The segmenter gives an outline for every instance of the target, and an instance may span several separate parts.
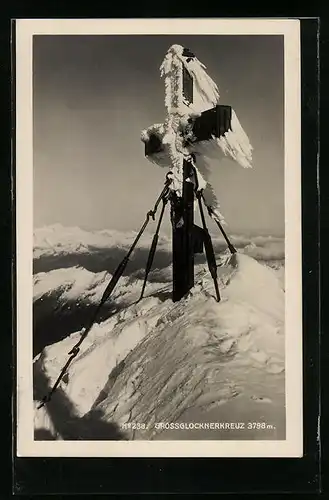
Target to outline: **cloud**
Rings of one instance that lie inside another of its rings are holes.
[[[122,232],[114,230],[86,231],[78,227],[65,227],[60,224],[50,225],[35,230],[34,237],[33,257],[35,262],[42,258],[74,257],[102,254],[103,258],[110,257],[111,252],[121,253],[128,251],[138,232]],[[248,237],[234,234],[231,238],[232,242],[238,250],[258,260],[268,261],[275,260],[284,261],[284,238],[269,236],[254,236]],[[146,231],[138,242],[137,251],[144,253],[148,252],[154,233]],[[161,254],[171,254],[171,238],[166,235],[160,235],[157,249]],[[214,235],[213,242],[216,253],[224,251],[227,247],[223,238]],[[162,268],[168,266],[168,258],[163,260]],[[59,268],[58,262],[53,261],[52,266]],[[73,261],[69,260],[71,267]]]

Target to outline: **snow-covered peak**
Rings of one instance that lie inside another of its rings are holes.
[[[129,248],[137,234],[135,231],[120,232],[120,231],[107,229],[98,231],[89,231],[76,227],[67,227],[60,224],[49,225],[34,230],[34,244],[33,255],[34,259],[40,259],[46,256],[62,256],[72,254],[93,254],[96,259],[95,251],[100,250],[110,250],[114,248],[118,248],[125,250]],[[230,236],[233,243],[237,248],[258,260],[284,260],[284,239],[280,237],[266,236],[260,236],[248,237],[234,234]],[[159,236],[158,250],[167,252],[171,252],[171,238],[164,233]],[[213,241],[215,249],[221,250],[225,248],[225,243],[220,234],[216,238],[217,228],[210,225],[209,230],[214,234]],[[149,250],[153,235],[151,230],[144,233],[137,247]],[[211,198],[211,194],[206,190],[205,194],[209,196],[209,203],[214,204]]]
[[[61,255],[71,253],[87,253],[95,249],[120,248],[126,248],[132,244],[133,240],[137,236],[137,231],[129,231],[105,230],[87,231],[78,227],[67,227],[60,224],[45,226],[34,230],[34,241],[33,256],[35,259],[46,255]],[[149,241],[151,237],[149,233],[145,232],[141,239],[141,244]],[[167,240],[165,236],[161,234],[159,245],[166,244]]]
[[[127,439],[161,439],[163,433],[154,426],[155,422],[197,421],[204,420],[219,421],[236,419],[243,421],[262,419],[261,415],[268,415],[273,426],[271,437],[282,439],[284,432],[284,290],[274,272],[245,255],[237,254],[218,269],[222,300],[219,304],[213,299],[213,284],[207,269],[199,269],[196,276],[196,285],[187,298],[175,304],[155,294],[120,310],[101,323],[95,324],[85,340],[81,352],[73,362],[52,400],[47,406],[35,412],[35,429],[47,429],[57,439],[110,439],[106,425],[125,426],[124,434]],[[65,339],[46,348],[34,361],[34,368],[37,399],[44,395],[40,390],[52,384],[67,359],[67,354],[79,338],[80,332],[75,332]],[[131,429],[126,422],[138,422],[146,424],[146,429]],[[240,413],[231,413],[236,404]],[[250,431],[243,439],[252,439]]]

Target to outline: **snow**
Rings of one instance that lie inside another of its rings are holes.
[[[123,250],[128,250],[132,243],[137,233],[133,231],[129,232],[121,232],[113,230],[92,231],[88,231],[78,228],[64,226],[60,224],[56,224],[47,226],[34,229],[34,240],[33,257],[35,262],[43,258],[52,257],[58,257],[59,262],[62,257],[69,255],[78,255],[89,254],[94,255],[98,250],[110,252],[113,249],[119,248]],[[257,260],[275,261],[284,259],[284,240],[282,237],[268,236],[245,236],[232,234],[230,238],[235,247],[253,257]],[[171,252],[171,240],[164,232],[159,235],[158,249],[167,252]],[[138,248],[149,249],[153,235],[152,229],[145,231],[138,244]],[[215,248],[222,248],[226,246],[220,236],[217,236],[219,232],[218,227],[211,228],[209,223],[209,229],[214,237],[213,241]],[[205,198],[208,191],[205,191]]]
[[[175,44],[170,47],[160,67],[160,74],[165,80],[165,103],[168,114],[177,113],[184,115],[192,113],[197,114],[216,105],[219,100],[219,91],[217,85],[205,71],[206,67],[195,57],[188,62],[186,57],[182,55],[184,49],[181,45]],[[182,66],[184,66],[193,79],[194,86],[193,103],[188,105],[184,102],[183,95]]]
[[[74,252],[80,254],[93,253],[96,249],[121,248],[126,248],[130,246],[137,234],[137,231],[126,232],[122,232],[114,230],[88,231],[77,227],[67,227],[60,224],[54,224],[34,229],[34,235],[33,258],[36,259],[47,256],[59,256]],[[139,241],[139,245],[144,245],[149,243],[151,237],[150,233],[146,230]],[[160,235],[159,240],[159,247],[169,245],[168,240],[164,235]]]
[[[144,430],[125,430],[125,439],[168,439],[172,434],[155,429],[154,423],[193,420],[202,417],[222,420],[222,413],[233,406],[242,404],[244,412],[256,413],[268,406],[278,429],[283,427],[284,395],[284,292],[281,281],[276,272],[243,253],[231,257],[227,254],[217,259],[222,300],[219,304],[214,299],[213,284],[205,265],[197,265],[195,286],[186,298],[174,304],[170,298],[170,274],[166,283],[151,283],[143,300],[135,303],[142,281],[126,277],[118,292],[118,300],[123,295],[131,297],[130,305],[120,309],[111,316],[93,327],[82,345],[81,351],[70,366],[68,373],[47,407],[35,411],[35,430],[49,432],[55,439],[84,439],[85,428],[77,423],[90,422],[97,417],[97,430],[103,425],[122,424],[129,421],[144,423],[149,427]],[[43,395],[41,389],[54,382],[67,359],[68,352],[78,340],[81,332],[77,331],[60,341],[45,348],[34,360],[35,384],[39,400]],[[71,276],[73,285],[70,291],[72,297],[82,295],[82,300],[91,300],[90,291],[95,299],[99,297],[108,278],[105,272],[93,275],[80,268],[74,268]],[[68,280],[67,271],[60,269],[39,276],[35,286],[35,296],[39,297]],[[64,295],[57,300],[64,300]]]
[[[239,255],[239,264],[238,271],[226,288],[225,293],[228,298],[232,297],[243,300],[247,298],[248,304],[253,306],[257,309],[269,315],[275,315],[275,319],[280,320],[284,315],[284,301],[281,286],[273,286],[273,278],[277,279],[275,273],[272,269],[268,269],[264,273],[264,268],[258,264],[255,260],[248,257]],[[267,296],[269,288],[271,291],[271,301],[269,302]],[[249,281],[251,276],[253,277],[253,285],[251,289]]]
[[[33,286],[34,292],[33,297],[34,301],[38,300],[47,294],[59,289],[61,290],[61,297],[63,301],[75,300],[79,297],[83,296],[88,298],[92,302],[96,302],[100,300],[102,295],[102,287],[105,290],[107,283],[111,279],[111,275],[107,272],[93,273],[83,268],[77,266],[73,268],[55,269],[51,271],[38,273],[33,277]],[[85,294],[88,290],[88,295]]]
[[[248,137],[241,125],[238,119],[234,110],[232,110],[231,129],[227,132],[220,138],[215,138],[220,147],[225,154],[230,156],[239,163],[242,167],[247,168],[252,168],[252,153],[253,149],[251,145]]]

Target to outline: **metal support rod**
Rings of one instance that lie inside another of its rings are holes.
[[[102,307],[113,291],[116,285],[123,273],[128,263],[130,257],[151,218],[155,221],[155,214],[159,204],[162,199],[167,196],[169,190],[168,186],[171,182],[168,176],[164,188],[156,201],[153,209],[148,212],[145,220],[141,228],[127,254],[118,266],[103,294],[100,302],[87,326],[81,335],[79,340],[68,354],[70,356],[66,363],[62,369],[52,388],[47,395],[43,398],[41,404],[37,407],[40,408],[50,401],[52,396],[68,368],[73,360],[78,354],[80,350],[80,346],[90,331],[97,318],[99,312]]]
[[[164,213],[168,199],[167,197],[163,197],[163,204],[162,208],[155,233],[153,237],[152,243],[150,249],[146,266],[145,271],[145,275],[142,289],[141,294],[139,300],[143,298],[147,281],[148,276],[152,266],[158,242],[158,239],[161,225],[163,218]]]
[[[218,283],[217,268],[215,255],[213,246],[211,238],[208,229],[206,225],[201,199],[202,199],[202,191],[197,191],[196,195],[198,202],[200,213],[204,234],[204,242],[205,250],[208,266],[211,276],[213,280],[216,293],[216,299],[218,303],[221,300],[220,295]]]
[[[214,218],[214,219],[222,234],[226,242],[231,253],[234,254],[238,252],[230,241],[226,233],[217,218]],[[207,209],[208,213],[211,218],[213,218],[212,215],[214,213],[211,207],[208,205],[207,204],[204,198],[203,194],[201,195],[204,203]]]

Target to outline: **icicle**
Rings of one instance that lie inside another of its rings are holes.
[[[168,116],[163,125],[155,125],[142,133],[142,140],[146,143],[151,132],[155,133],[163,143],[164,149],[163,153],[156,156],[150,160],[165,166],[165,156],[168,155],[168,162],[172,167],[174,179],[173,188],[180,194],[182,190],[183,158],[190,158],[190,153],[195,152],[204,156],[198,157],[196,168],[199,184],[204,190],[208,180],[208,174],[211,168],[207,161],[207,157],[218,158],[218,146],[224,155],[228,155],[245,168],[250,168],[252,159],[252,147],[233,109],[232,112],[231,129],[222,136],[203,143],[191,144],[188,139],[192,139],[189,128],[189,118],[199,116],[201,112],[216,106],[219,102],[220,96],[218,87],[206,71],[206,66],[195,57],[191,58],[183,56],[184,48],[176,43],[169,48],[160,67],[160,75],[164,78],[165,88],[165,104]],[[188,71],[192,78],[194,88],[193,103],[186,105],[183,99],[183,66]],[[218,201],[212,205],[213,215],[218,221],[223,222],[223,217],[218,208]]]
[[[232,111],[231,128],[232,129],[227,132],[221,137],[216,139],[219,146],[222,150],[225,155],[229,155],[240,164],[244,168],[252,168],[252,153],[253,149],[251,145],[248,137],[241,125],[233,109]]]
[[[182,62],[185,67],[189,72],[193,78],[196,89],[200,96],[203,101],[211,106],[215,106],[219,101],[220,96],[217,85],[215,83],[199,64],[201,63],[197,60],[193,60],[188,63],[183,60]]]
[[[226,225],[226,221],[225,221],[224,217],[220,211],[220,206],[219,201],[217,197],[211,184],[208,182],[205,189],[204,190],[204,197],[206,204],[210,207],[212,212],[211,217],[215,220],[216,220],[222,224]]]
[[[220,97],[217,85],[215,83],[210,77],[205,70],[206,66],[199,61],[196,57],[192,58],[187,63],[187,58],[183,56],[184,47],[178,45],[172,45],[169,49],[161,66],[161,76],[172,74],[175,66],[177,67],[177,63],[180,63],[179,72],[182,75],[181,66],[184,66],[193,79],[194,85],[194,102],[189,106],[189,110],[200,111],[210,108],[218,103]],[[166,102],[170,100],[167,91]],[[180,102],[178,107],[180,107],[184,103]],[[183,93],[179,93],[180,97]],[[173,101],[173,95],[172,97],[171,101]]]

